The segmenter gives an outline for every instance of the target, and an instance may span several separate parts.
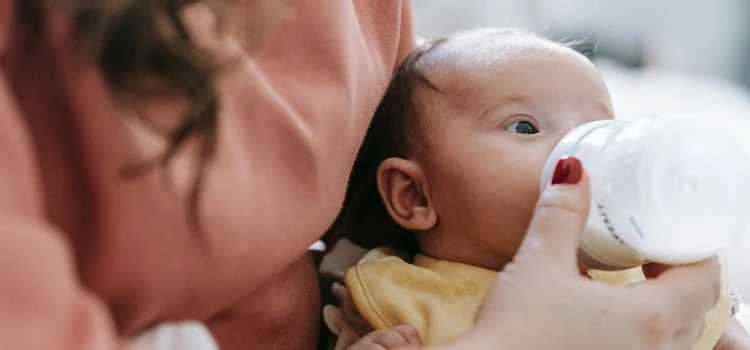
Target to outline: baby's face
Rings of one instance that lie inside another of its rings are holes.
[[[429,198],[438,216],[438,223],[431,232],[422,237],[440,244],[421,244],[433,256],[499,270],[515,253],[525,233],[538,197],[540,177],[545,161],[558,141],[570,130],[586,122],[612,118],[613,114],[609,93],[600,75],[586,58],[572,50],[550,44],[541,47],[532,46],[513,51],[506,55],[501,66],[479,65],[475,60],[431,70],[430,78],[443,92],[420,88],[417,95],[421,117],[424,123],[429,149],[424,152],[422,164],[429,188]]]

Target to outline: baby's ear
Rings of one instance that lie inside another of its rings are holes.
[[[437,215],[431,203],[427,189],[427,183],[420,166],[416,161],[399,158],[389,158],[382,162],[378,169],[377,178],[378,190],[388,212],[392,219],[403,228],[412,231],[425,231],[434,227],[437,222]]]

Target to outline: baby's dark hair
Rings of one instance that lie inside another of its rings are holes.
[[[427,66],[422,57],[449,39],[442,38],[423,43],[409,54],[397,70],[382,100],[377,108],[356,159],[351,173],[343,207],[336,221],[326,234],[323,240],[329,245],[345,237],[354,243],[366,248],[373,248],[385,245],[395,246],[410,251],[417,249],[417,243],[413,235],[395,223],[388,213],[378,191],[377,184],[377,169],[383,161],[392,157],[409,158],[413,153],[426,147],[420,125],[420,120],[414,99],[414,91],[420,86],[440,91],[427,77]]]

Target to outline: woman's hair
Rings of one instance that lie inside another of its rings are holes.
[[[163,153],[156,158],[125,168],[122,174],[126,180],[167,165],[188,141],[197,141],[197,160],[192,187],[189,194],[188,218],[195,232],[199,232],[198,206],[206,166],[214,152],[217,134],[217,114],[219,103],[216,82],[221,68],[211,55],[197,46],[190,37],[181,16],[183,9],[190,4],[205,3],[216,13],[220,25],[224,8],[231,0],[16,0],[17,18],[23,18],[27,24],[25,36],[30,42],[38,39],[43,16],[42,5],[49,4],[65,12],[72,22],[76,44],[101,70],[117,97],[133,101],[163,96],[182,96],[190,103],[173,129],[159,128],[159,116],[145,116],[135,113],[146,125],[161,133],[167,141],[167,146]],[[166,120],[173,120],[174,116],[164,116]]]
[[[443,38],[422,44],[408,55],[398,69],[376,111],[356,159],[351,173],[343,207],[338,217],[324,237],[324,242],[329,246],[344,237],[361,246],[367,248],[389,245],[413,252],[417,250],[417,242],[412,234],[395,223],[388,213],[377,189],[377,170],[382,162],[391,157],[408,158],[426,147],[414,95],[416,88],[421,86],[440,91],[426,76],[430,65],[422,57],[447,40]]]

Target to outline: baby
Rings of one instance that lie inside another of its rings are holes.
[[[354,168],[346,203],[339,219],[329,233],[344,234],[353,242],[373,250],[346,272],[345,283],[357,312],[372,329],[383,330],[403,324],[415,326],[424,344],[442,344],[453,340],[471,327],[478,310],[497,273],[512,259],[523,239],[539,194],[539,184],[543,165],[558,141],[573,128],[589,121],[613,118],[612,102],[604,81],[594,66],[587,58],[566,46],[511,29],[483,29],[463,33],[424,44],[415,50],[400,67],[375,115]],[[695,349],[713,349],[732,314],[732,297],[725,282],[722,299],[707,319],[707,328]],[[590,277],[609,283],[620,284],[643,281],[641,269],[619,272],[585,271]],[[331,313],[326,313],[329,326]]]

